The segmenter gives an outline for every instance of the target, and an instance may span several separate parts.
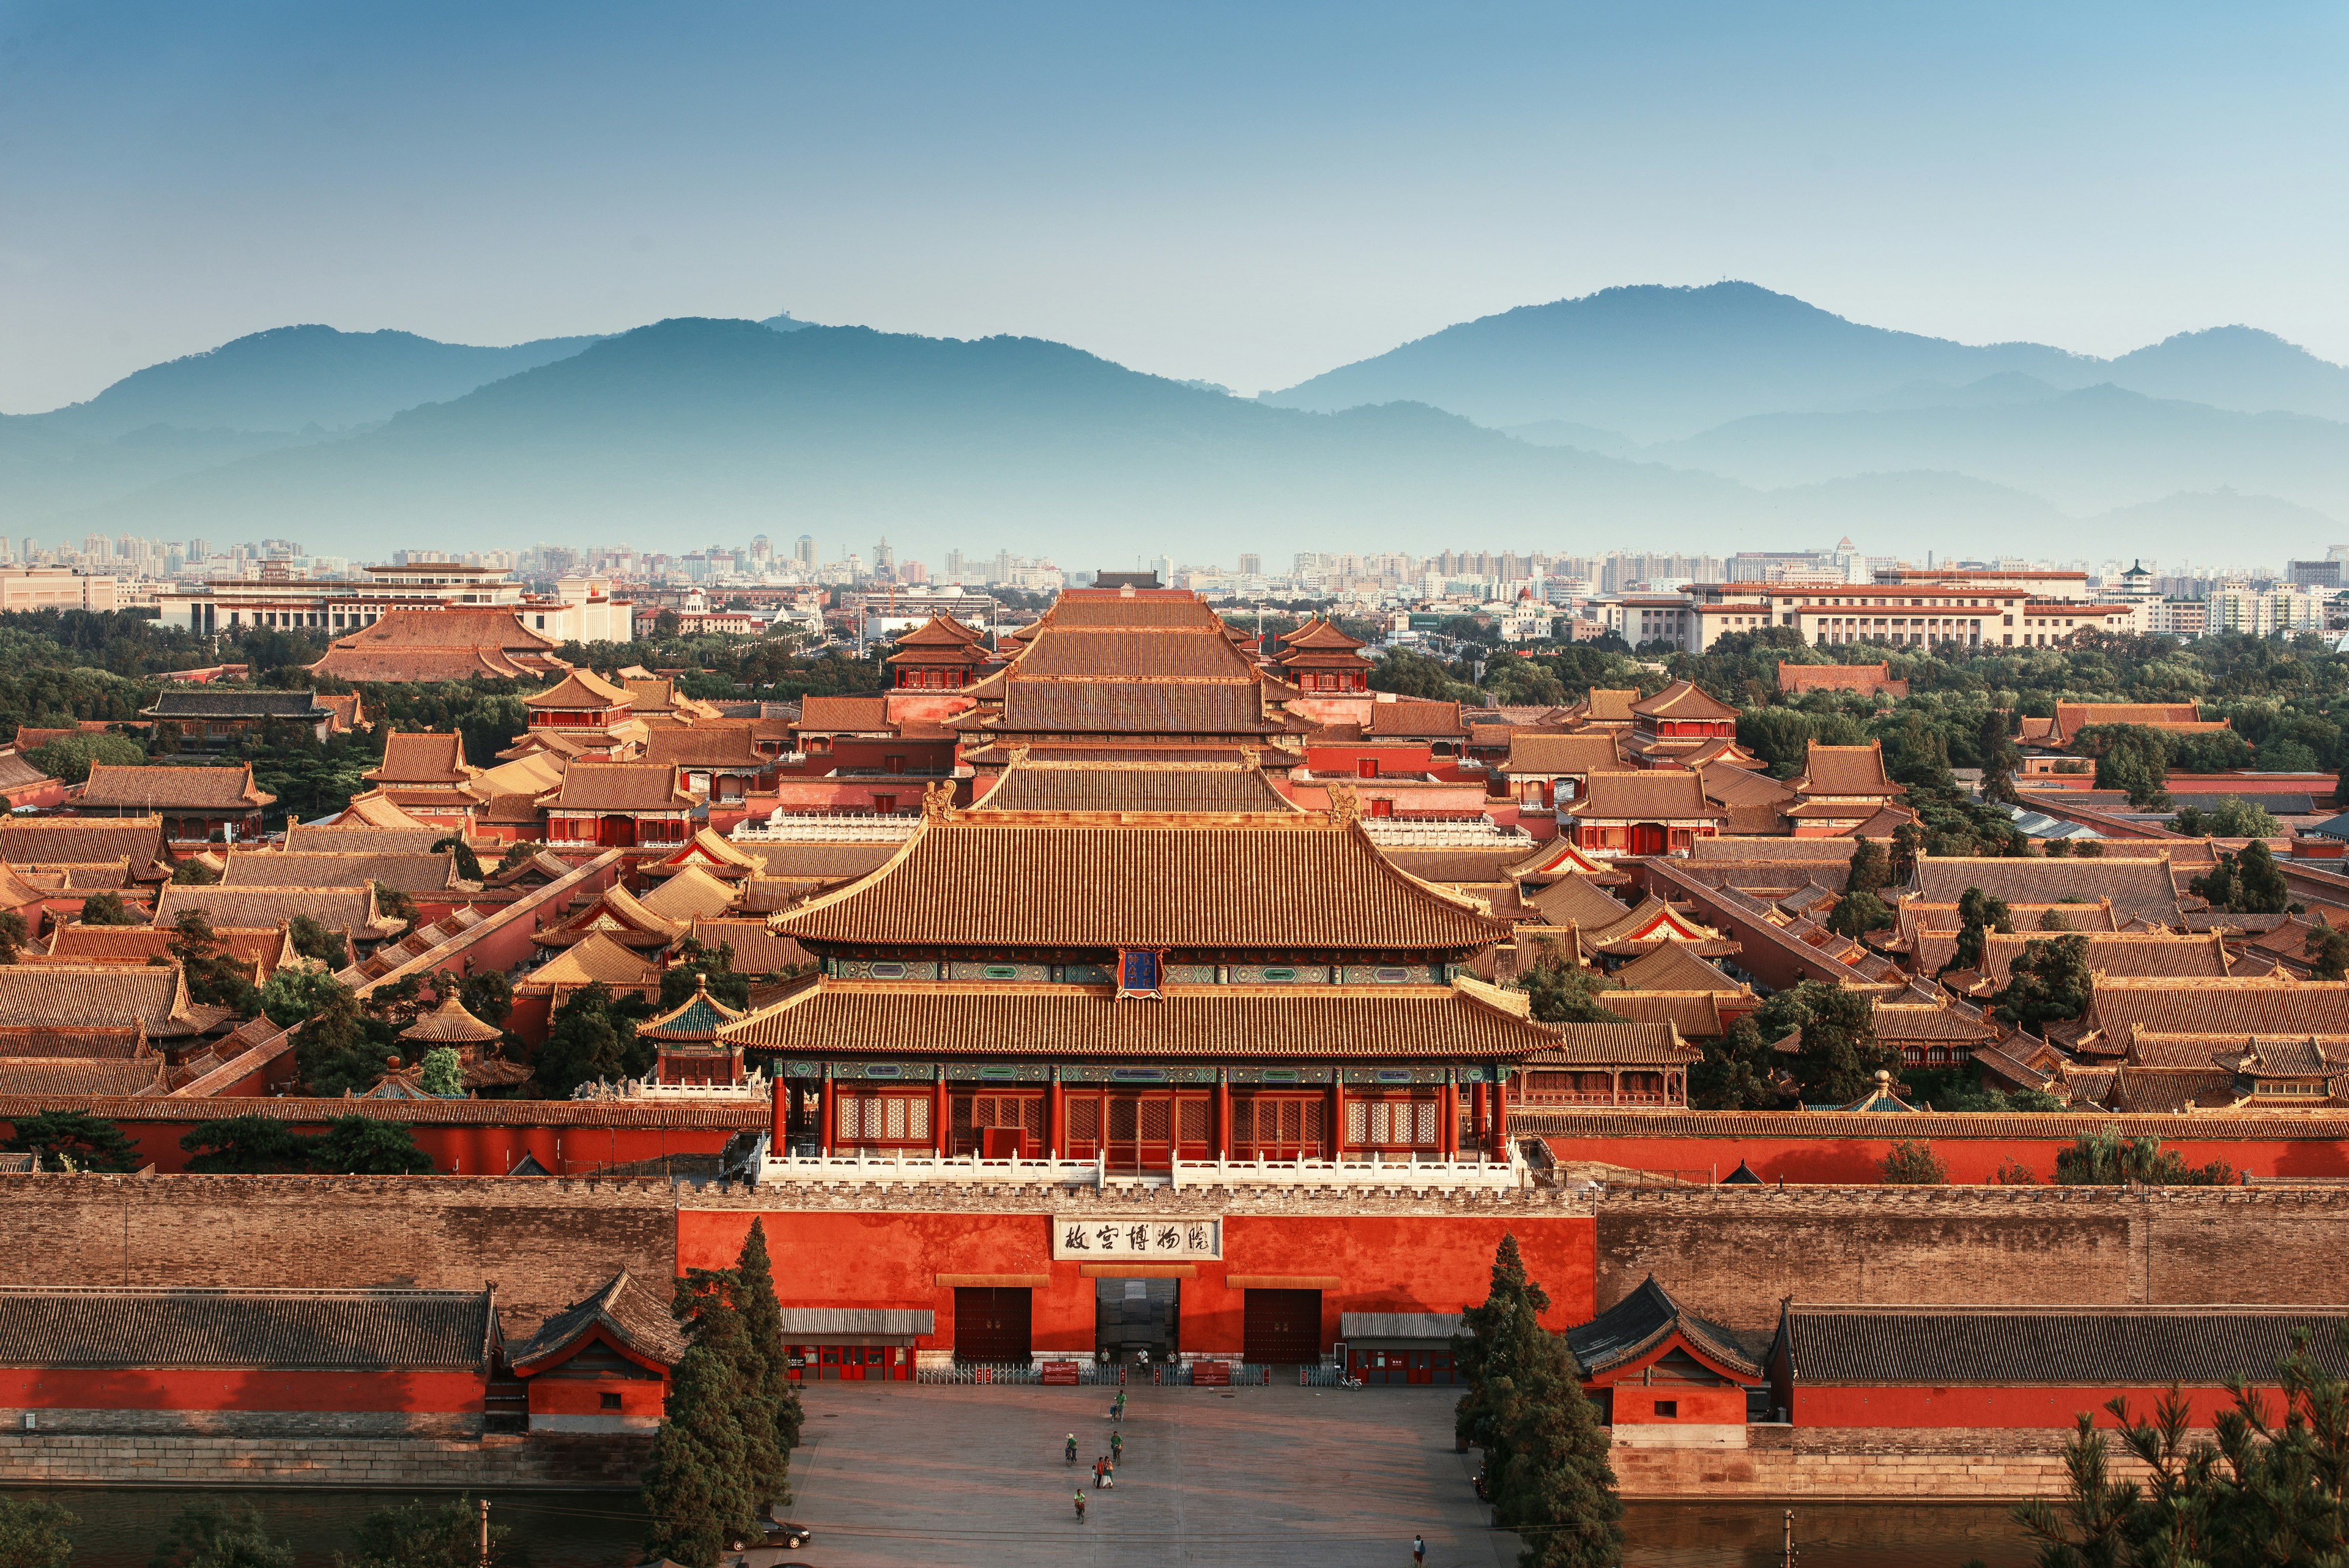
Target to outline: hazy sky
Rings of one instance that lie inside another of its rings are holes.
[[[626,327],[670,315],[773,315],[961,337],[1015,331],[1070,341],[1139,369],[1256,389],[1280,386],[1470,317],[1624,283],[1752,279],[1862,321],[1980,341],[2023,337],[2110,355],[2182,329],[2247,321],[2349,362],[2348,6],[2327,5],[1406,5],[667,4],[125,5],[0,0],[0,410],[27,411],[88,396],[126,371],[270,326],[312,321],[485,343]]]

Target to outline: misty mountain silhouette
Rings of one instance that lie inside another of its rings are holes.
[[[298,431],[314,425],[328,431],[379,421],[405,409],[463,395],[490,381],[575,354],[597,339],[588,337],[542,339],[504,348],[444,343],[402,331],[349,332],[313,325],[279,327],[243,337],[206,352],[151,366],[112,384],[93,399],[37,416],[49,428],[77,437],[106,441],[156,425],[193,431]]]
[[[1643,442],[1678,439],[1753,414],[1843,408],[1918,382],[1962,387],[2003,375],[2023,375],[2066,391],[2106,381],[2126,389],[2241,411],[2282,410],[2349,420],[2349,373],[2265,333],[2238,327],[2178,336],[2109,362],[2029,342],[1976,346],[1862,325],[1746,282],[1699,287],[1630,286],[1516,309],[1463,323],[1266,397],[1278,405],[1323,410],[1402,400],[1423,401],[1501,429],[1556,420],[1623,431]]]

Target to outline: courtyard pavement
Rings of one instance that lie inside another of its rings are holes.
[[[814,1531],[814,1542],[795,1556],[819,1568],[899,1568],[903,1565],[1278,1564],[1279,1568],[1408,1568],[1413,1534],[1425,1535],[1430,1568],[1493,1568],[1516,1563],[1518,1538],[1492,1530],[1471,1486],[1475,1456],[1453,1451],[1453,1389],[1132,1388],[1123,1428],[1126,1450],[1112,1490],[1092,1489],[1091,1461],[1110,1449],[1109,1388],[823,1384],[806,1386],[804,1443],[794,1455],[792,1518]],[[1077,1435],[1081,1464],[1063,1462],[1064,1438]],[[1071,1498],[1083,1489],[1088,1517],[1077,1522]]]

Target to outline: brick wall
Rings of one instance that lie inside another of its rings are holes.
[[[1616,1444],[1609,1456],[1626,1500],[1755,1499],[1775,1501],[2002,1501],[2062,1494],[2065,1488],[2061,1431],[1902,1430],[1759,1427],[1747,1428],[1748,1446],[1741,1449],[1651,1448]],[[2110,1460],[2116,1476],[2130,1476],[2138,1467],[2116,1451]]]
[[[0,1432],[0,1488],[23,1485],[215,1489],[233,1486],[310,1487],[337,1490],[635,1490],[652,1455],[650,1438],[601,1436],[590,1440],[538,1435],[460,1441],[341,1438],[329,1443],[293,1437],[269,1438],[51,1435]]]
[[[0,1176],[0,1235],[9,1236],[21,1282],[48,1285],[162,1284],[308,1288],[380,1287],[477,1290],[494,1281],[502,1321],[509,1336],[529,1332],[551,1311],[583,1297],[623,1268],[658,1285],[675,1274],[675,1198],[666,1183],[552,1179]]]
[[[1596,1301],[1603,1311],[1652,1274],[1687,1307],[1751,1336],[1774,1330],[1782,1301],[1898,1303],[2338,1303],[2347,1299],[2335,1262],[2349,1246],[2349,1189],[2286,1189],[1812,1188],[1619,1190],[1598,1199]]]

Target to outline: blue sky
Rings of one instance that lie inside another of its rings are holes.
[[[772,315],[960,337],[1018,331],[1074,343],[1140,369],[1256,389],[1291,382],[1464,318],[1619,284],[1748,278],[1863,321],[1980,341],[2026,337],[2109,355],[2183,329],[2247,321],[2349,362],[2349,119],[2342,111],[2349,10],[2339,5],[124,5],[0,0],[0,410],[26,411],[88,396],[127,370],[266,327],[309,320],[484,343],[624,327],[671,315]]]

